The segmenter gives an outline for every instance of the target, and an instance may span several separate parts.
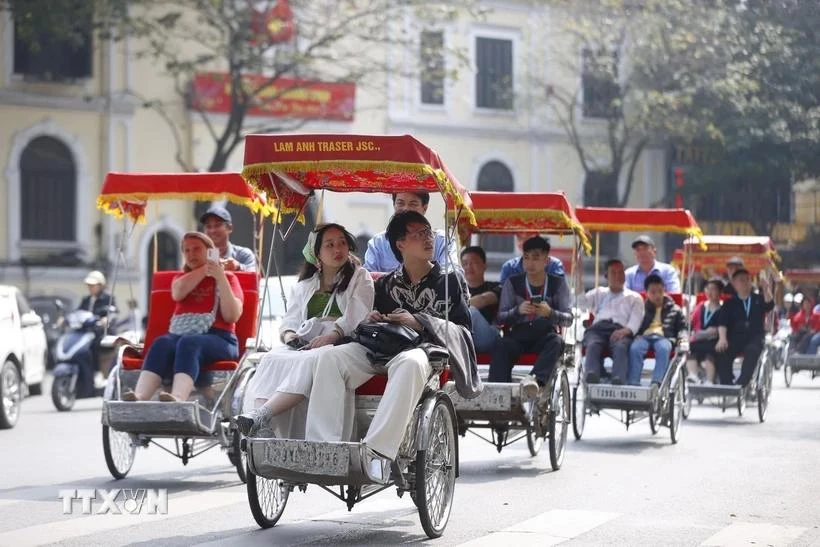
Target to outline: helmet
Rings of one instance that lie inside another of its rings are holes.
[[[90,285],[106,285],[106,279],[103,273],[95,270],[88,273],[84,281],[85,284]]]
[[[786,302],[790,303],[794,301],[794,295],[791,293],[786,293],[784,296],[784,302]]]
[[[804,299],[804,297],[803,293],[797,293],[794,297],[794,302],[797,304],[801,304]]]

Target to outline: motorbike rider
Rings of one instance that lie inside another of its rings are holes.
[[[110,317],[116,314],[116,306],[114,296],[105,291],[106,279],[102,272],[95,270],[88,273],[84,281],[88,288],[88,295],[82,299],[78,309],[91,312],[99,319],[98,326],[95,330],[96,336],[91,348],[93,361],[98,368],[94,380],[95,387],[101,387],[105,382],[103,371],[99,362],[100,342]]]

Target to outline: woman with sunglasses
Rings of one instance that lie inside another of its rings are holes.
[[[293,289],[289,299],[290,305],[280,327],[280,336],[286,347],[274,349],[264,356],[248,385],[246,401],[252,401],[253,410],[236,418],[237,427],[245,436],[253,436],[261,426],[268,424],[273,417],[280,417],[271,424],[279,437],[303,438],[306,408],[303,404],[311,391],[315,362],[345,337],[349,336],[359,323],[364,320],[373,308],[374,286],[371,277],[352,253],[356,250],[355,238],[340,225],[331,223],[319,226],[311,233],[303,250],[305,261],[298,283]]]

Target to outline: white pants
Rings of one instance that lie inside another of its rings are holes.
[[[247,412],[262,405],[276,393],[288,393],[302,395],[307,398],[311,392],[315,367],[321,356],[336,349],[331,344],[313,350],[297,351],[286,346],[273,349],[263,356],[252,378],[248,383],[243,402],[243,412]],[[307,410],[307,401],[303,401],[294,407],[272,418],[269,424],[278,438],[304,439]]]
[[[355,390],[380,371],[366,358],[366,348],[356,343],[350,343],[340,347],[346,350],[323,355],[316,366],[307,415],[306,439],[321,441],[351,441],[355,414]],[[364,440],[367,446],[387,457],[395,459],[414,411],[432,370],[425,352],[417,348],[399,354],[386,364],[388,380],[385,391]]]

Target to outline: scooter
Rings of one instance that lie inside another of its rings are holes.
[[[104,386],[95,386],[95,375],[98,368],[93,355],[92,346],[97,335],[96,331],[100,325],[101,320],[91,312],[84,310],[76,310],[68,314],[65,318],[66,329],[57,341],[54,348],[56,365],[53,372],[54,380],[52,386],[52,400],[58,411],[69,411],[77,399],[103,396]]]

